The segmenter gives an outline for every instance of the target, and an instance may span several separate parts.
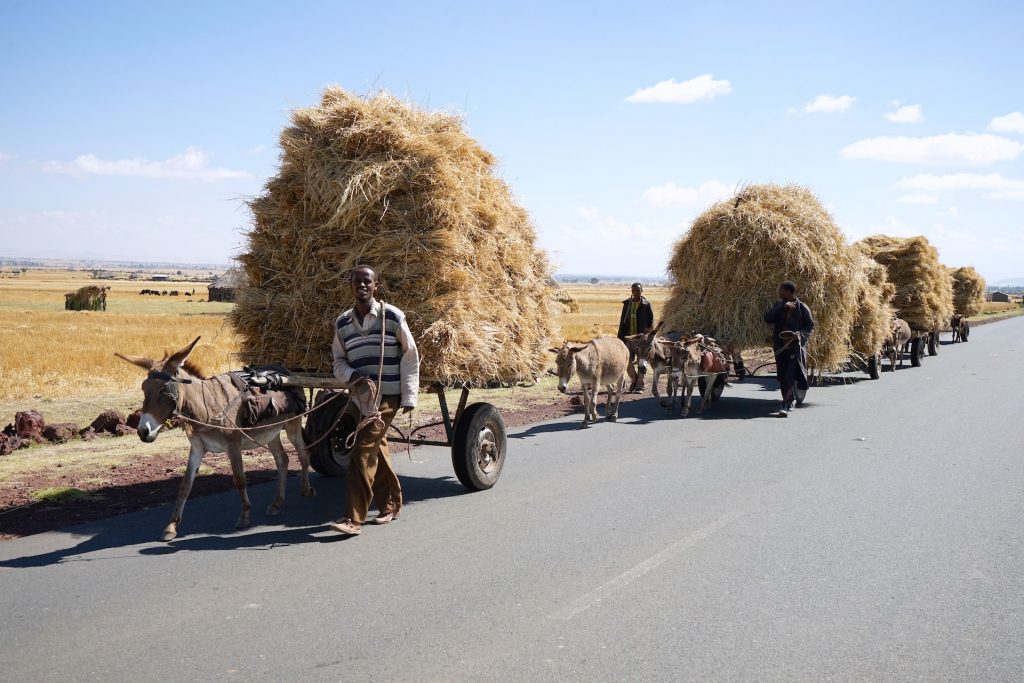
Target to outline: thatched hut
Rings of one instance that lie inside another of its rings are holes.
[[[856,291],[851,284],[858,267],[831,215],[808,189],[795,185],[750,185],[728,200],[717,203],[695,219],[689,231],[676,243],[668,268],[674,282],[663,314],[669,329],[704,332],[732,344],[737,349],[768,346],[771,333],[762,315],[775,299],[779,283],[790,278],[798,284],[798,296],[809,305],[817,321],[808,348],[808,361],[818,372],[838,369],[849,356],[849,335],[855,317]]]
[[[944,266],[940,263],[937,250],[922,236],[905,238],[876,235],[862,240],[856,244],[857,248],[886,268],[889,281],[895,285],[896,293],[893,302],[897,315],[908,322],[912,329],[926,331],[943,329],[948,323],[953,313],[953,296],[952,281]]]
[[[251,205],[254,223],[241,262],[247,281],[239,291],[232,319],[242,338],[242,357],[248,362],[278,362],[290,367],[330,371],[333,321],[352,301],[348,272],[358,263],[368,263],[378,271],[382,299],[404,310],[420,349],[422,375],[446,382],[465,381],[476,383],[531,378],[544,369],[544,352],[555,325],[556,309],[545,288],[551,270],[545,253],[536,246],[536,235],[527,212],[517,205],[508,186],[495,175],[496,159],[464,131],[460,118],[447,113],[427,112],[385,93],[363,99],[334,86],[325,90],[319,105],[293,111],[291,125],[280,134],[281,168]]]
[[[231,268],[211,282],[208,286],[208,301],[230,302],[234,302],[236,299],[237,292],[244,282],[245,275],[239,268]]]

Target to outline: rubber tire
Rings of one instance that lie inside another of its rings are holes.
[[[351,451],[344,450],[343,445],[346,438],[355,429],[357,422],[355,416],[347,413],[337,424],[332,435],[321,440],[309,448],[311,468],[322,475],[330,477],[340,477],[345,475]],[[340,411],[344,409],[346,402],[345,398],[341,397],[335,399],[327,406],[310,414],[303,430],[303,439],[308,444],[314,443],[334,424]],[[324,392],[318,395],[314,405],[318,405],[334,393]]]
[[[923,346],[921,337],[915,337],[911,343],[911,367],[921,367],[921,363],[923,354]]]
[[[970,325],[969,320],[965,326],[963,332],[962,340],[965,344],[969,341],[970,331]]]
[[[489,489],[497,483],[507,455],[507,437],[505,425],[499,411],[492,404],[481,402],[467,406],[455,426],[451,450],[453,467],[458,480],[470,491],[481,491]],[[489,428],[495,437],[498,456],[490,469],[484,472],[480,467],[477,458],[477,450],[480,434],[485,428]]]
[[[936,356],[939,354],[940,340],[939,330],[935,330],[929,334],[928,345],[928,356]]]
[[[868,375],[872,380],[876,380],[880,378],[880,360],[878,354],[872,356],[868,359],[867,368]]]
[[[723,375],[719,375],[713,388],[711,396],[709,400],[709,405],[717,401],[721,398],[725,385],[725,378]],[[698,388],[701,396],[703,397],[705,393],[707,385],[706,377],[698,377]]]

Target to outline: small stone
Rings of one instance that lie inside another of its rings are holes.
[[[15,428],[17,436],[26,439],[41,439],[43,435],[43,431],[46,425],[42,415],[38,411],[31,410],[29,411],[17,412],[15,418]]]

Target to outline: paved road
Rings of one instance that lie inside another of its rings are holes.
[[[627,405],[623,421],[578,431],[572,418],[515,431],[512,454],[499,485],[489,492],[463,495],[442,449],[424,449],[421,463],[397,461],[410,501],[400,522],[342,541],[322,525],[340,511],[340,482],[318,478],[319,495],[313,504],[297,497],[294,480],[282,523],[231,534],[238,499],[231,493],[190,502],[181,538],[169,545],[154,542],[166,520],[166,508],[0,544],[0,679],[9,680],[712,680],[1024,680],[1024,498],[1020,416],[1024,410],[1024,319],[976,328],[968,345],[944,346],[939,357],[873,381],[811,389],[808,406],[787,420],[761,417],[775,405],[772,383],[747,382],[728,389],[722,403],[703,419],[666,420],[649,400]],[[272,493],[265,485],[254,489],[254,504],[265,505]]]

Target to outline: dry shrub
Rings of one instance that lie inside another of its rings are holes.
[[[560,305],[564,313],[578,313],[580,309],[579,301],[570,293],[563,289],[559,288],[552,291],[552,297],[555,302]]]
[[[385,93],[361,99],[337,87],[328,87],[318,106],[294,110],[291,124],[280,135],[281,161],[279,173],[268,181],[263,194],[251,202],[254,226],[248,234],[248,251],[240,258],[249,282],[239,291],[233,321],[243,339],[243,358],[250,362],[279,362],[293,368],[330,371],[334,319],[351,303],[349,269],[366,262],[379,272],[381,298],[405,311],[422,356],[422,375],[445,382],[527,378],[542,370],[556,309],[545,288],[551,270],[545,253],[536,246],[536,235],[527,212],[516,204],[508,186],[495,175],[496,159],[465,132],[457,115],[424,111]]]
[[[897,287],[893,303],[897,314],[916,330],[932,330],[944,328],[953,314],[952,282],[944,266],[940,263],[937,250],[923,236],[904,238],[876,235],[862,240],[855,245],[865,253],[886,268],[889,280]]]
[[[851,246],[850,251],[857,266],[854,283],[857,294],[856,304],[857,312],[851,332],[851,349],[853,353],[865,357],[873,356],[879,352],[890,333],[891,322],[894,311],[892,303],[897,287],[888,281],[887,272],[884,267]]]
[[[983,277],[971,266],[955,268],[950,268],[949,272],[952,279],[954,312],[966,316],[975,316],[981,312],[985,303],[986,283]]]
[[[810,365],[820,372],[839,368],[849,355],[849,334],[855,314],[856,292],[850,285],[857,268],[851,253],[828,211],[809,190],[799,186],[766,184],[747,187],[732,198],[716,204],[696,218],[690,230],[676,244],[668,269],[676,283],[662,313],[670,329],[705,332],[741,348],[762,347],[770,341],[770,329],[763,321],[763,313],[775,300],[779,283],[790,278],[798,284],[798,295],[811,309],[817,323],[808,348]]]

